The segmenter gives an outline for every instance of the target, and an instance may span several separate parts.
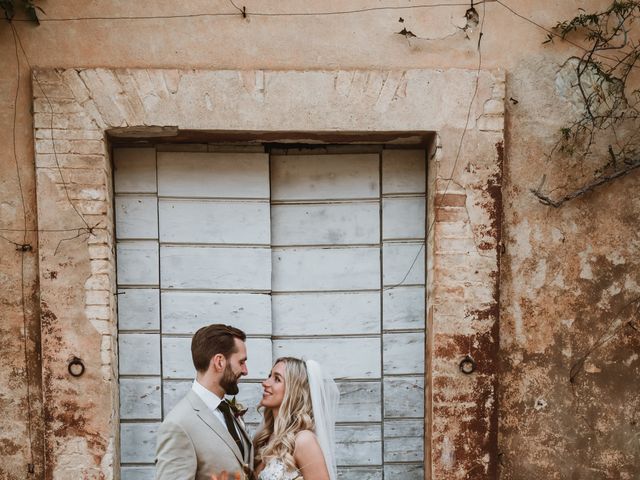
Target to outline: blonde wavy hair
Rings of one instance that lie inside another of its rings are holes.
[[[300,431],[307,430],[314,431],[314,424],[312,403],[305,362],[297,358],[291,357],[282,357],[277,359],[274,365],[282,362],[285,366],[285,373],[284,377],[285,391],[278,415],[275,419],[271,409],[265,408],[263,414],[264,418],[261,427],[254,437],[255,457],[255,465],[262,462],[265,466],[271,458],[280,458],[288,470],[297,470],[293,454],[295,447],[295,437]]]

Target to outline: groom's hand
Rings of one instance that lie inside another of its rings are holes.
[[[213,474],[211,478],[211,480],[241,480],[241,473],[239,472],[234,473],[232,478],[230,477],[228,473],[226,471],[222,471],[219,475]]]

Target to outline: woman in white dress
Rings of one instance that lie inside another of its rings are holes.
[[[254,438],[256,473],[258,480],[291,480],[295,479],[314,480],[336,480],[334,429],[336,412],[339,395],[337,387],[332,379],[325,377],[318,363],[312,360],[305,361],[291,357],[283,357],[276,361],[268,377],[262,384],[264,390],[260,406],[263,410],[263,422]]]

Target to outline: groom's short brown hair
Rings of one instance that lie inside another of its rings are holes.
[[[197,371],[204,372],[209,368],[209,364],[212,357],[218,354],[222,354],[227,358],[238,350],[235,345],[235,337],[245,342],[246,334],[241,330],[234,327],[222,324],[213,324],[201,328],[195,333],[192,339],[191,346],[192,357],[194,365]]]

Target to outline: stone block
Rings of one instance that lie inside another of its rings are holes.
[[[110,305],[112,293],[107,290],[86,290],[85,293],[85,303],[88,305]]]

